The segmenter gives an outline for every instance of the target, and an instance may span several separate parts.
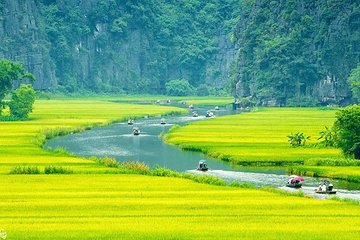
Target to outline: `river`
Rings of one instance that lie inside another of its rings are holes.
[[[223,107],[216,111],[213,107],[198,107],[193,110],[199,112],[199,117],[193,117],[190,112],[187,116],[165,117],[166,124],[160,124],[161,116],[139,119],[135,121],[134,125],[129,125],[126,123],[117,123],[104,127],[97,127],[90,130],[70,135],[55,138],[50,140],[45,144],[45,148],[53,148],[61,147],[79,156],[113,157],[118,161],[126,161],[130,160],[141,161],[151,167],[159,166],[182,172],[187,171],[196,174],[206,174],[219,177],[229,182],[233,181],[248,182],[260,187],[265,185],[280,188],[289,191],[300,191],[284,187],[288,179],[288,176],[283,168],[267,167],[243,167],[231,164],[215,159],[209,158],[198,152],[183,151],[175,147],[164,143],[160,137],[160,134],[167,132],[174,124],[181,125],[194,121],[202,121],[210,118],[205,117],[205,113],[209,110],[215,113],[215,117],[239,113],[229,108]],[[333,180],[333,183],[338,192],[336,196],[342,198],[349,198],[360,200],[360,188],[359,184],[351,183],[345,181]],[[329,195],[314,194],[314,189],[320,180],[316,178],[306,177],[301,191],[310,196],[323,199],[329,197]],[[208,163],[210,170],[206,172],[201,172],[194,170],[201,159],[206,159]],[[137,127],[141,130],[141,134],[137,136],[132,135],[132,127]]]

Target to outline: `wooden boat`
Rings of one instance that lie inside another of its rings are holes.
[[[133,132],[132,130],[133,135],[140,135],[140,129],[138,128],[133,128]]]
[[[315,193],[322,194],[336,194],[337,191],[333,190],[329,191],[323,191],[316,189],[315,188]]]
[[[295,183],[291,183],[293,184],[287,183],[286,185],[287,187],[294,188],[301,188],[302,187],[302,183],[301,182],[297,182]]]

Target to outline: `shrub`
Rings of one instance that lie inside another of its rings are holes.
[[[178,80],[173,80],[168,82],[165,84],[166,90],[167,95],[176,96],[183,96],[192,95],[193,93],[193,88],[189,82],[187,80],[183,79],[176,79]]]
[[[112,158],[104,158],[100,160],[102,164],[103,164],[107,167],[114,168],[118,168],[120,164],[119,163],[119,162],[115,160],[117,159]]]
[[[9,103],[10,112],[11,116],[18,117],[16,118],[24,119],[28,118],[28,114],[32,111],[32,107],[35,101],[35,92],[31,85],[29,84],[21,84],[21,86],[17,89],[13,93],[11,101]]]
[[[73,173],[73,171],[69,169],[65,168],[64,168],[61,166],[46,166],[44,172],[46,174],[69,174]]]
[[[286,136],[289,138],[288,141],[292,146],[292,147],[296,147],[303,146],[305,145],[307,140],[310,140],[310,136],[307,136],[303,133],[298,132],[298,133],[293,134]]]
[[[126,161],[122,163],[121,164],[123,168],[132,171],[130,172],[145,174],[143,173],[148,173],[150,169],[145,163],[136,161]]]
[[[325,130],[321,131],[320,134],[320,138],[319,136],[318,140],[323,140],[320,143],[320,145],[322,145],[326,147],[331,147],[335,146],[335,130],[334,132],[333,128],[328,128],[330,127],[325,126]]]
[[[360,105],[353,105],[345,108],[341,110],[336,113],[336,119],[334,124],[334,128],[336,132],[336,137],[335,141],[338,147],[340,147],[346,155],[354,156],[356,159],[360,159]]]
[[[11,168],[10,174],[40,174],[40,171],[38,167],[34,166],[15,166],[12,170]]]

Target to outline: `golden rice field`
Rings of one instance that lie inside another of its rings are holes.
[[[100,125],[129,116],[149,114],[160,114],[179,110],[175,108],[144,105],[133,105],[109,102],[101,99],[93,100],[64,99],[66,100],[37,100],[31,120],[22,122],[0,122],[0,230],[7,232],[7,239],[75,239],[227,239],[330,239],[357,239],[360,235],[360,208],[358,204],[333,200],[325,201],[258,190],[200,184],[187,179],[124,174],[114,174],[115,171],[100,165],[93,161],[42,150],[39,144],[39,136],[45,129]],[[74,174],[60,175],[10,175],[9,171],[12,167],[23,164],[42,167],[50,165],[64,166],[74,170]]]
[[[360,235],[360,205],[330,200],[324,201],[301,197],[285,196],[275,193],[250,189],[243,189],[205,185],[182,179],[133,175],[92,175],[92,174],[50,176],[44,175],[12,176],[0,177],[2,193],[0,197],[0,228],[6,231],[9,239],[139,239],[327,239],[357,239]]]
[[[316,143],[319,136],[319,132],[323,130],[325,126],[332,126],[335,114],[335,110],[321,110],[313,108],[261,108],[248,113],[216,118],[206,121],[195,122],[184,127],[173,129],[165,138],[167,142],[177,145],[185,149],[201,150],[209,155],[238,164],[252,164],[256,163],[265,164],[278,164],[301,163],[305,160],[311,158],[336,157],[340,157],[340,150],[333,148],[303,147],[297,148],[290,147],[287,136],[292,133],[303,132],[307,135],[311,136],[310,145]]]
[[[63,128],[77,128],[80,126],[89,126],[106,124],[112,121],[125,119],[129,116],[138,116],[163,114],[174,111],[185,111],[177,108],[166,106],[137,105],[113,103],[103,100],[69,99],[64,100],[36,100],[34,107],[34,111],[30,116],[30,121],[0,122],[0,173],[6,174],[16,165],[31,165],[35,166],[56,165],[66,166],[76,171],[95,172],[100,170],[104,170],[104,168],[89,160],[56,154],[42,149],[38,142],[39,135],[46,129]]]

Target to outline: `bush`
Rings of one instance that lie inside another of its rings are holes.
[[[143,174],[148,173],[150,169],[145,163],[136,161],[127,161],[125,162],[124,162],[120,165],[125,169],[130,170],[131,172]]]
[[[114,168],[118,168],[120,164],[119,163],[119,162],[115,160],[117,159],[112,158],[103,158],[98,161],[107,167]]]
[[[305,145],[307,140],[310,140],[310,136],[307,136],[303,133],[298,132],[298,133],[293,134],[286,136],[289,138],[288,141],[291,145],[292,147],[296,147],[303,146]]]
[[[73,173],[73,171],[69,169],[61,167],[61,166],[49,166],[45,167],[44,173],[47,174],[69,174]]]
[[[354,156],[356,159],[360,159],[360,105],[353,105],[345,108],[341,110],[336,113],[336,119],[334,125],[334,127],[336,134],[335,142],[337,146],[341,148],[346,155]]]
[[[209,91],[208,86],[205,84],[200,84],[196,89],[196,95],[199,96],[208,96],[210,94]]]
[[[15,166],[12,170],[11,168],[10,174],[40,174],[40,171],[38,167],[34,166]]]
[[[192,95],[193,93],[193,88],[191,85],[187,80],[183,79],[176,79],[178,80],[173,80],[168,82],[165,84],[166,90],[167,95],[174,96],[183,96]]]
[[[12,96],[12,100],[9,102],[10,114],[10,115],[21,119],[25,119],[28,118],[28,114],[32,111],[32,107],[35,101],[35,92],[31,85],[29,84],[22,84],[19,88],[15,90]]]

